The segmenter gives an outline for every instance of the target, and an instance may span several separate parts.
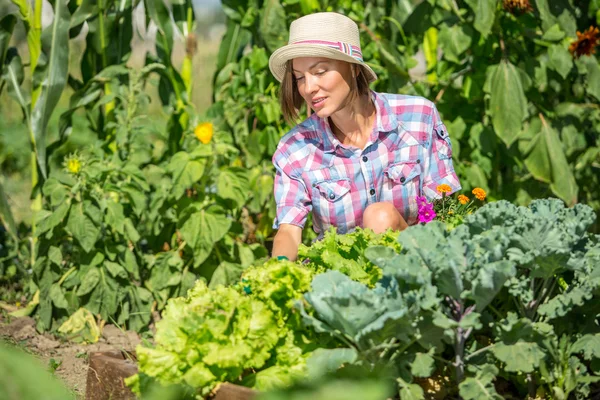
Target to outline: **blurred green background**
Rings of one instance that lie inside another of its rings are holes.
[[[3,90],[0,96],[0,165],[1,177],[17,224],[31,220],[30,200],[31,186],[30,167],[30,145],[27,131],[19,105]],[[216,67],[216,59],[220,42],[225,31],[225,15],[219,0],[195,0],[197,49],[193,62],[193,80],[192,103],[201,115],[212,103],[212,80]],[[96,136],[89,129],[82,109],[75,114],[75,127],[66,144],[54,154],[50,162],[51,168],[59,166],[64,156],[91,143]],[[133,67],[142,67],[147,52],[154,48],[155,30],[150,29],[146,32],[138,29],[132,42],[133,53],[129,65]],[[165,125],[168,118],[158,98],[158,77],[156,76],[146,88],[152,99],[148,115],[153,116],[152,124],[155,130]],[[68,103],[73,91],[67,86],[49,124],[47,143],[51,143],[57,138],[59,116],[68,109]],[[70,72],[76,79],[81,77],[80,64],[85,44],[82,33],[76,40],[70,40]],[[28,62],[28,49],[23,25],[19,24],[10,46],[16,46],[26,62]],[[179,38],[173,60],[175,65],[180,66],[185,53],[185,38]],[[16,10],[14,5],[1,1],[0,6],[0,20],[7,14]],[[52,17],[49,5],[44,3],[43,25],[49,24]],[[31,80],[26,75],[25,84]]]

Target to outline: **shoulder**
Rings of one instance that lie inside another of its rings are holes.
[[[301,159],[312,153],[323,146],[322,135],[319,131],[319,120],[314,113],[309,117],[294,127],[281,137],[276,150],[273,156],[273,162],[279,162],[284,161],[289,162],[293,162],[291,155],[294,155],[293,159]]]
[[[429,99],[419,96],[399,94],[381,93],[376,94],[386,101],[391,110],[397,117],[401,117],[400,120],[411,119],[424,120],[431,119],[437,112],[435,104]]]

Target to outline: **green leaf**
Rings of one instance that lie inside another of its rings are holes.
[[[136,279],[140,279],[139,271],[139,267],[136,258],[134,254],[131,250],[127,249],[125,251],[125,262],[124,266],[127,271]]]
[[[107,204],[105,222],[109,226],[113,229],[118,233],[123,234],[124,232],[124,228],[125,218],[123,210],[123,206],[121,204],[111,200],[107,200]]]
[[[4,226],[6,230],[11,236],[13,240],[18,241],[18,232],[12,212],[7,200],[1,180],[0,181],[0,221]]]
[[[0,72],[1,72],[9,45],[13,32],[14,27],[17,21],[17,19],[13,14],[9,14],[0,20]]]
[[[536,0],[536,10],[540,15],[542,23],[542,27],[545,32],[551,30],[554,25],[558,23],[559,25],[566,34],[571,37],[575,37],[576,35],[577,24],[572,7],[569,0]]]
[[[247,170],[239,167],[229,167],[220,171],[217,181],[217,192],[220,197],[233,200],[238,208],[242,207],[249,198],[249,182]]]
[[[77,291],[77,296],[83,296],[91,292],[95,288],[98,283],[100,279],[100,274],[97,268],[90,268],[83,279],[82,282]]]
[[[128,275],[127,272],[124,267],[117,263],[109,261],[105,261],[104,264],[106,268],[111,275],[116,278],[119,277],[123,279],[127,279]]]
[[[430,376],[435,370],[435,361],[431,355],[424,353],[417,353],[414,360],[411,365],[411,372],[413,376],[418,377],[425,378]]]
[[[520,75],[515,66],[507,61],[503,61],[493,69],[489,78],[491,82],[490,89],[490,101],[488,110],[492,117],[492,124],[496,133],[509,148],[515,140],[522,129],[522,124],[527,115],[527,100],[523,88]]]
[[[462,25],[453,25],[452,27],[448,27],[448,25],[444,24],[441,29],[439,35],[439,42],[443,51],[444,57],[448,60],[457,63],[461,63],[460,56],[471,46],[472,38],[470,33],[466,27]]]
[[[56,207],[65,201],[68,196],[68,190],[66,186],[57,179],[51,177],[44,182],[43,191],[44,196],[51,199],[51,204]]]
[[[241,264],[224,261],[219,264],[219,265],[212,274],[209,285],[209,288],[215,288],[220,285],[225,286],[229,286],[239,281],[242,274],[245,269]]]
[[[550,47],[548,51],[549,61],[548,66],[553,69],[560,74],[563,79],[566,79],[573,66],[573,60],[572,56],[566,47],[562,45],[558,44]]]
[[[278,48],[286,44],[287,44],[288,34],[288,29],[285,11],[279,0],[266,0],[263,5],[262,12],[262,16],[260,20],[260,25],[259,30],[265,43],[267,48],[270,52],[274,52]]]
[[[299,0],[303,15],[307,15],[316,11],[320,9],[320,5],[318,0]]]
[[[430,27],[425,33],[423,40],[423,51],[424,51],[427,69],[427,75],[428,81],[434,83],[438,81],[436,70],[437,61],[438,39],[438,30],[434,27]]]
[[[94,314],[100,314],[103,320],[107,320],[111,317],[114,317],[119,305],[123,300],[126,291],[110,276],[106,274],[103,268],[98,268],[100,276],[98,283],[93,290],[90,295],[88,303],[85,304],[85,308],[89,309]]]
[[[62,254],[60,248],[53,246],[52,245],[49,249],[48,254],[48,259],[53,262],[56,266],[62,267],[62,263],[63,259]]]
[[[530,145],[525,164],[535,178],[543,181],[550,182],[550,187],[555,194],[569,205],[574,205],[577,201],[578,187],[574,177],[573,172],[567,161],[558,133],[546,119],[541,119],[541,129]]]
[[[475,377],[469,377],[459,384],[459,392],[462,399],[467,400],[501,400],[504,398],[497,393],[493,382],[494,376],[486,374]]]
[[[539,366],[540,361],[546,356],[537,343],[521,341],[517,341],[515,344],[507,344],[500,342],[495,344],[495,345],[491,350],[497,359],[505,364],[504,369],[509,372],[520,372],[529,373],[535,371]]]
[[[217,71],[223,71],[226,65],[236,62],[240,53],[252,39],[252,35],[250,31],[244,28],[239,24],[229,19],[227,21],[227,30],[220,44],[216,68]]]
[[[213,247],[216,242],[222,239],[225,234],[229,231],[231,224],[231,220],[225,216],[220,214],[214,214],[203,210],[190,216],[180,229],[182,236],[194,253],[194,265],[198,266],[208,258]]]
[[[89,217],[82,212],[82,205],[77,205],[71,209],[67,223],[67,227],[73,236],[79,243],[86,252],[90,252],[94,247],[95,243],[98,238],[100,231]]]
[[[134,226],[133,222],[128,218],[126,218],[124,223],[125,233],[127,238],[134,243],[137,243],[140,239],[141,237],[138,232]]]
[[[8,86],[8,93],[22,108],[26,120],[29,120],[30,111],[30,107],[29,105],[31,100],[28,94],[21,86],[24,79],[24,71],[22,61],[16,50],[13,55],[9,50],[6,60],[6,64],[2,70],[2,79]]]
[[[495,16],[498,0],[466,0],[467,4],[472,8],[475,15],[474,24],[475,29],[481,33],[484,38],[488,36],[494,24]]]
[[[59,206],[51,213],[50,213],[44,218],[37,222],[37,226],[36,235],[40,236],[44,233],[51,230],[62,222],[66,216],[69,212],[71,206],[70,202],[66,201]],[[44,212],[46,210],[41,210]]]
[[[483,268],[479,270],[478,274],[473,283],[473,298],[476,303],[477,309],[480,313],[489,304],[502,288],[507,280],[516,275],[516,269],[512,262],[505,260],[494,262],[495,263],[486,264]]]
[[[414,384],[404,384],[400,390],[400,398],[403,400],[424,400],[425,398],[424,392],[420,385]]]
[[[54,15],[52,25],[45,29],[43,36],[50,35],[44,47],[47,52],[47,63],[41,83],[41,91],[31,115],[31,129],[35,137],[34,146],[39,167],[43,177],[47,178],[46,155],[46,131],[50,117],[60,98],[67,81],[69,54],[69,24],[70,14],[68,9],[67,0],[55,0],[54,5]]]
[[[39,359],[14,346],[0,343],[0,398],[5,399],[35,399],[58,400],[70,400],[75,399],[75,395],[61,383],[61,381],[51,374],[42,364]]]
[[[571,350],[572,353],[579,353],[583,352],[585,360],[591,360],[595,358],[600,358],[600,334],[591,335],[593,334],[587,334],[582,337],[575,342],[572,347]]]
[[[203,161],[190,160],[189,155],[185,152],[179,152],[174,155],[166,168],[168,172],[172,173],[174,185],[172,190],[175,198],[179,197],[184,194],[185,189],[189,188],[201,178],[204,172],[205,165]]]
[[[61,288],[58,284],[54,284],[51,288],[49,294],[50,298],[52,301],[55,307],[64,309],[68,309],[68,303]]]
[[[597,58],[591,55],[587,56],[580,57],[587,69],[587,82],[586,87],[587,93],[591,95],[600,101],[600,68],[599,63]]]
[[[317,348],[307,360],[307,370],[310,378],[318,378],[326,374],[337,370],[345,364],[350,364],[357,360],[358,355],[355,349],[349,348],[341,348],[331,349]]]
[[[542,40],[547,41],[558,41],[562,40],[565,36],[565,32],[563,32],[558,24],[554,24],[550,29],[546,31],[542,37]]]

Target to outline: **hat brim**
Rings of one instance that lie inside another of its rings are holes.
[[[285,73],[286,65],[287,61],[301,57],[322,57],[337,60],[344,61],[362,66],[366,74],[369,83],[377,80],[377,76],[373,70],[365,63],[358,60],[353,57],[333,48],[325,47],[321,45],[307,44],[290,44],[282,47],[276,50],[271,56],[269,60],[269,68],[276,79],[280,82],[282,81]]]

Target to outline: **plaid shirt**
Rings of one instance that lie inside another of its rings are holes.
[[[309,212],[313,211],[313,229],[321,236],[331,226],[336,226],[338,233],[346,233],[358,226],[362,226],[362,216],[368,205],[379,201],[392,202],[409,225],[417,223],[418,212],[416,197],[423,195],[429,199],[440,198],[435,188],[441,184],[448,184],[454,192],[462,188],[453,168],[451,141],[434,103],[422,97],[371,92],[377,112],[376,124],[364,149],[344,146],[333,134],[327,119],[320,119],[315,113],[295,127],[282,138],[273,157],[273,161],[276,171],[274,190],[277,209],[273,228],[278,229],[280,224],[292,224],[303,228]]]

